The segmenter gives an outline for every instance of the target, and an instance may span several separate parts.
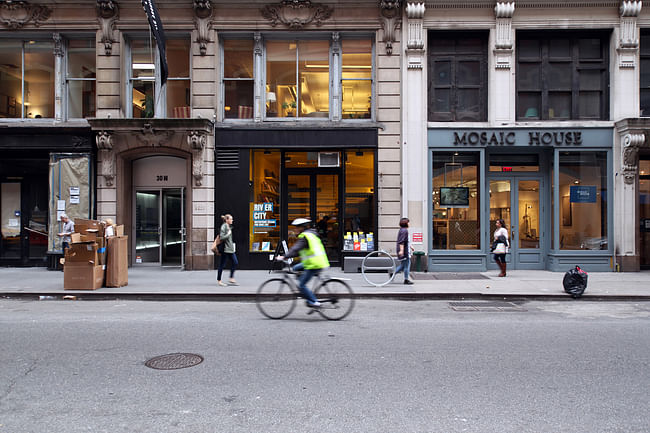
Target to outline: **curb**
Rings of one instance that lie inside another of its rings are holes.
[[[95,301],[116,300],[163,301],[195,301],[228,302],[242,301],[247,302],[254,302],[256,295],[252,293],[197,293],[193,294],[183,293],[108,293],[86,292],[81,293],[75,292],[71,293],[49,292],[0,292],[0,299],[27,299],[38,300],[42,297],[48,297],[42,300],[68,300],[63,297],[71,297],[69,300],[91,300]],[[384,293],[356,294],[356,299],[375,299],[409,301],[434,300],[492,300],[517,301],[584,301],[618,302],[625,301],[650,301],[650,295],[585,295],[577,299],[565,294],[551,294],[547,295],[531,294],[492,294],[470,293],[395,293]]]

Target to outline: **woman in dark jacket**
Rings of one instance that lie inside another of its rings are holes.
[[[410,271],[410,250],[408,229],[409,225],[409,218],[401,218],[399,225],[400,227],[396,243],[397,258],[401,261],[395,272],[396,274],[403,270],[404,272],[404,284],[410,285],[414,283],[409,279]]]

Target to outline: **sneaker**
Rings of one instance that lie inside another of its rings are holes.
[[[315,308],[321,307],[322,304],[318,301],[314,302],[313,303],[308,301],[307,304],[308,307]]]
[[[223,281],[218,281],[218,286],[226,286],[228,285],[222,282]]]
[[[407,285],[411,285],[414,284],[413,282],[407,279],[406,281],[405,279],[403,284]]]
[[[239,286],[239,283],[237,281],[233,280],[229,280],[228,285],[233,286]]]

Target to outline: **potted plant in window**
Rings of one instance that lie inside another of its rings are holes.
[[[293,117],[296,108],[296,104],[295,100],[290,102],[283,102],[282,107],[286,112],[287,117]]]
[[[154,100],[152,96],[147,94],[144,99],[143,98],[140,102],[142,103],[143,109],[143,113],[142,117],[145,118],[153,118],[154,116]]]

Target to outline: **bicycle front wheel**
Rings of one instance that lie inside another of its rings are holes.
[[[295,307],[297,299],[288,283],[284,279],[276,278],[265,282],[258,288],[256,296],[256,305],[260,312],[265,316],[271,319],[281,319],[289,315]]]
[[[352,290],[348,284],[341,280],[335,279],[330,279],[323,282],[320,286],[315,289],[315,295],[321,303],[321,307],[317,311],[324,317],[329,320],[340,320],[347,316],[353,309],[355,302],[355,296]]]

